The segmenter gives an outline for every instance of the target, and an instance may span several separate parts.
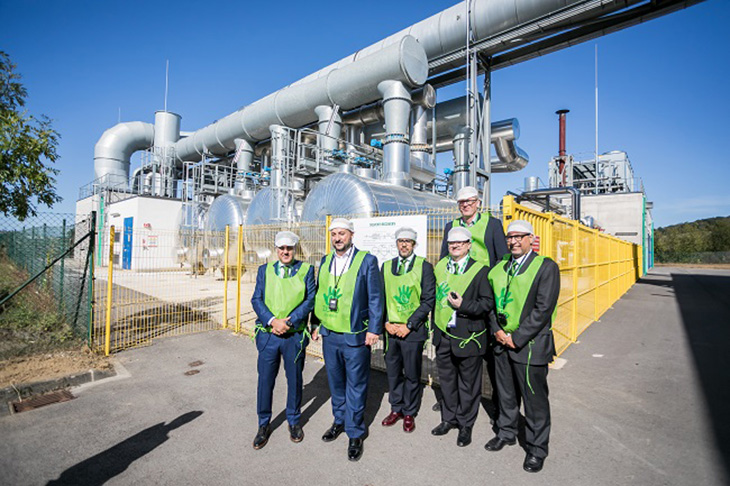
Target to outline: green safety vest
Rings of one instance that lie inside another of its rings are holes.
[[[265,297],[264,302],[267,307],[272,313],[276,319],[282,319],[288,317],[292,311],[304,301],[306,292],[306,286],[305,279],[311,265],[308,263],[302,263],[296,274],[288,278],[281,278],[276,274],[274,261],[267,264],[265,276]],[[266,332],[271,332],[271,328],[268,326],[262,329]],[[289,332],[300,330],[291,328]],[[306,326],[306,321],[301,326]]]
[[[367,252],[361,250],[354,255],[348,269],[337,280],[337,287],[335,287],[336,276],[330,272],[329,268],[333,257],[333,253],[328,254],[319,270],[318,283],[318,289],[315,300],[315,314],[325,328],[332,331],[342,333],[352,333],[350,316],[357,274]],[[338,306],[336,311],[330,310],[329,303],[330,298],[338,298]]]
[[[394,275],[392,271],[392,260],[387,261],[384,265],[384,273],[386,305],[388,318],[391,323],[406,323],[415,310],[420,306],[422,271],[424,258],[419,256],[415,256],[415,260],[411,271],[401,275]]]
[[[477,274],[485,266],[477,260],[464,274],[458,275],[449,273],[446,269],[449,258],[448,256],[440,260],[434,269],[436,281],[436,297],[434,313],[434,321],[438,328],[452,338],[461,340],[463,339],[451,335],[447,331],[447,325],[451,317],[454,310],[450,305],[447,298],[449,292],[454,291],[462,296]]]
[[[469,227],[464,226],[470,231],[472,238],[472,244],[469,255],[473,258],[486,266],[490,266],[490,259],[484,238],[486,230],[490,217],[489,213],[482,213],[476,223]],[[461,218],[457,218],[452,222],[452,227],[456,227],[463,226]]]
[[[488,274],[488,278],[494,292],[496,312],[506,315],[507,325],[502,328],[507,333],[512,333],[519,328],[521,316],[529,293],[534,283],[538,271],[547,257],[537,255],[523,272],[510,278],[508,274],[510,265],[511,255],[503,256],[503,261],[496,265]],[[551,317],[551,324],[554,320],[557,310],[557,306]]]

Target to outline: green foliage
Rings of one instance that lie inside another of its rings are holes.
[[[0,51],[0,212],[6,215],[14,216],[21,220],[37,214],[37,204],[43,204],[49,207],[62,199],[56,193],[54,176],[58,174],[58,170],[47,166],[46,163],[54,163],[58,157],[56,149],[60,135],[52,128],[50,120],[42,114],[40,118],[29,115],[23,109],[28,92],[19,81],[22,77],[14,72],[15,66],[5,52]]]
[[[730,217],[717,217],[679,224],[657,229],[654,236],[655,258],[656,262],[695,263],[716,263],[730,261]]]

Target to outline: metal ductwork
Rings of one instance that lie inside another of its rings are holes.
[[[519,125],[518,120],[514,118],[491,123],[491,140],[495,148],[497,157],[490,160],[491,168],[492,173],[514,172],[524,169],[529,161],[529,157],[526,152],[516,145],[515,141],[519,136]]]
[[[135,151],[147,149],[153,145],[155,136],[155,129],[152,124],[141,122],[124,122],[116,125],[106,130],[95,145],[94,154],[94,161],[95,179],[106,178],[105,184],[112,186],[117,186],[123,189],[128,188],[129,169],[131,156]]]
[[[546,208],[550,208],[550,196],[557,195],[569,195],[571,198],[571,219],[576,220],[580,220],[581,209],[580,204],[580,191],[573,187],[560,187],[558,188],[549,188],[523,192],[518,198],[518,201],[527,200],[539,200],[544,199]]]
[[[288,86],[192,134],[175,145],[178,160],[199,160],[206,151],[216,155],[224,155],[235,149],[234,140],[239,137],[254,143],[269,138],[269,126],[274,124],[297,128],[316,122],[318,118],[314,111],[319,105],[332,106],[337,105],[345,111],[379,99],[378,83],[386,80],[397,81],[413,88],[424,84],[428,75],[428,61],[422,46],[412,36],[405,36],[396,43],[341,67],[330,70],[327,74]]]

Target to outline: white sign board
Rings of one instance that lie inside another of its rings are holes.
[[[379,266],[384,262],[399,255],[396,245],[395,232],[402,227],[410,227],[416,231],[418,240],[414,254],[427,258],[427,215],[411,215],[409,216],[391,216],[353,219],[354,231],[353,239],[355,247],[362,250],[366,250],[376,256]]]

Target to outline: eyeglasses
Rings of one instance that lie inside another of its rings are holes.
[[[296,248],[292,246],[280,246],[279,245],[278,250],[283,251],[292,251]]]
[[[470,199],[464,200],[461,201],[458,201],[458,205],[472,205],[477,203],[478,201],[478,199],[474,198]]]
[[[459,246],[464,245],[471,242],[467,241],[452,241],[447,243],[449,244],[447,245],[454,246]]]
[[[525,237],[531,235],[528,233],[524,234],[523,234],[508,236],[506,236],[506,241],[515,240],[520,240]]]
[[[399,244],[415,244],[415,242],[413,240],[409,239],[398,239],[397,242]]]

